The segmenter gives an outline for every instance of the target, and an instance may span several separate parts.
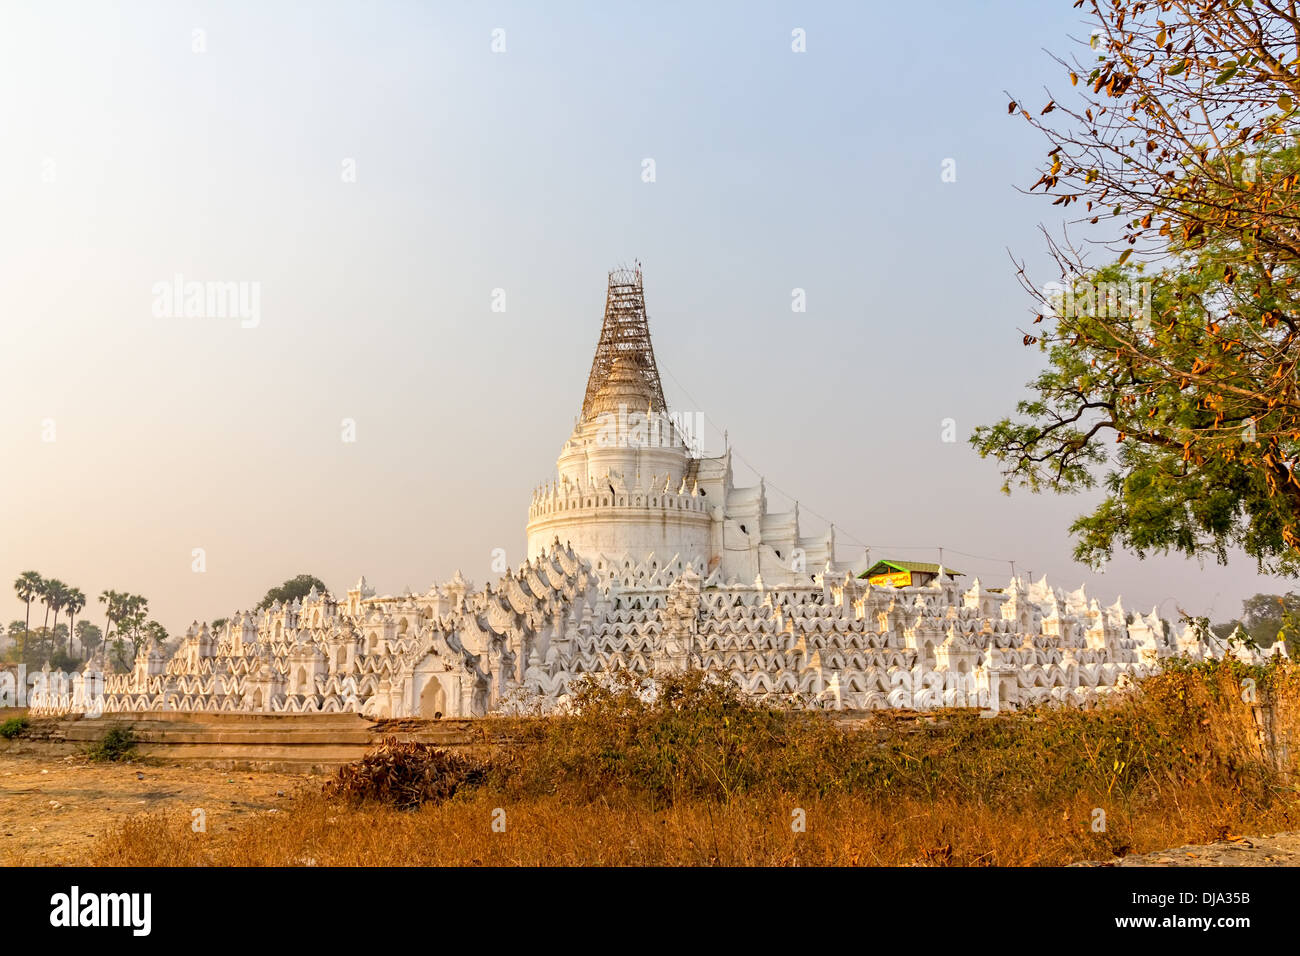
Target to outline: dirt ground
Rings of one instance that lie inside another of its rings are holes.
[[[1243,866],[1300,866],[1300,833],[1291,832],[1254,837],[1240,837],[1207,845],[1187,846],[1144,854],[1127,856],[1117,861],[1080,864],[1090,866],[1154,867],[1220,867]]]
[[[208,833],[232,827],[251,815],[288,806],[295,791],[307,784],[318,788],[323,778],[301,774],[213,770],[142,763],[89,763],[82,757],[57,757],[0,754],[0,865],[84,865],[85,855],[94,841],[123,819],[140,813],[168,809],[203,810]]]

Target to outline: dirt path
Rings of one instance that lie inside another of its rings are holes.
[[[1213,867],[1252,866],[1300,866],[1300,832],[1286,832],[1258,837],[1241,837],[1205,845],[1184,846],[1168,850],[1128,856],[1116,861],[1075,864],[1084,866]]]
[[[88,763],[82,757],[53,758],[36,755],[0,755],[0,865],[62,865],[84,863],[87,850],[96,839],[123,819],[139,813],[168,809],[204,809],[209,833],[234,826],[250,814],[287,806],[292,794],[307,783],[318,787],[322,778],[295,774],[263,772],[253,773],[131,763]]]

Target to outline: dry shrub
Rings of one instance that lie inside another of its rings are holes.
[[[493,765],[485,785],[510,800],[557,795],[574,802],[590,802],[614,793],[640,795],[656,806],[699,797],[727,802],[743,794],[798,793],[821,797],[847,793],[887,801],[944,796],[995,807],[1056,805],[1080,792],[1128,804],[1167,801],[1173,792],[1197,781],[1224,787],[1263,805],[1273,798],[1284,768],[1272,765],[1256,731],[1256,708],[1242,699],[1242,680],[1253,678],[1283,738],[1300,719],[1297,668],[1288,661],[1251,669],[1234,661],[1193,665],[1178,663],[1143,683],[1141,690],[1089,710],[1057,706],[987,718],[972,711],[948,711],[904,723],[885,716],[854,727],[817,712],[762,707],[744,700],[733,685],[694,672],[662,679],[659,699],[647,702],[637,678],[625,676],[601,686],[592,680],[578,690],[578,713],[545,719],[491,719],[477,725]]]
[[[486,774],[487,767],[477,759],[425,743],[400,741],[394,737],[387,737],[360,761],[341,767],[335,777],[325,785],[324,794],[354,802],[371,801],[404,810],[416,809],[426,802],[438,803],[451,798],[459,789],[480,785]]]
[[[694,673],[666,679],[656,702],[644,701],[635,680],[582,688],[577,714],[545,719],[494,719],[477,723],[486,760],[468,777],[458,755],[412,761],[371,759],[339,776],[368,782],[295,802],[294,808],[193,844],[187,857],[172,845],[190,838],[184,820],[137,822],[96,849],[96,863],[162,864],[201,857],[214,865],[785,865],[1055,865],[1085,859],[1101,860],[1235,835],[1297,828],[1294,736],[1300,729],[1300,669],[1286,661],[1252,668],[1232,661],[1195,665],[1173,662],[1138,690],[1089,711],[1056,707],[983,719],[970,712],[944,711],[915,721],[883,717],[852,727],[821,714],[770,709],[745,702],[729,687]],[[396,812],[419,802],[403,797],[340,804],[336,797],[414,792],[438,794],[415,812]],[[437,752],[433,746],[385,743],[411,755]],[[803,810],[806,832],[792,828],[794,810]],[[491,826],[499,811],[506,813],[504,833]],[[1094,830],[1097,809],[1105,810],[1106,827]]]

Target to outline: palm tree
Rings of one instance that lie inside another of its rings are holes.
[[[26,606],[26,617],[24,625],[24,637],[20,653],[20,659],[25,655],[30,636],[30,604],[41,594],[42,579],[39,573],[34,571],[25,571],[17,578],[14,584],[14,588],[19,600],[24,602]]]
[[[84,609],[86,600],[84,593],[78,588],[74,587],[68,589],[65,596],[65,608],[69,615],[69,653],[71,657],[75,632],[75,619],[77,614]]]
[[[109,645],[109,638],[111,634],[111,628],[118,614],[122,595],[112,589],[105,589],[98,597],[99,602],[105,604],[106,624],[100,646],[106,649]]]
[[[42,578],[38,589],[37,596],[45,606],[45,612],[42,629],[43,641],[48,638],[48,630],[50,606],[50,580]]]
[[[57,619],[66,602],[68,591],[68,586],[58,579],[50,579],[45,582],[46,588],[45,600],[48,608],[54,611],[54,630],[50,631],[48,636],[49,642],[49,653],[52,657],[55,650],[55,631],[57,631]]]

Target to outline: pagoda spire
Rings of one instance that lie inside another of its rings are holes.
[[[633,376],[639,379],[636,391],[648,397],[649,411],[663,413],[667,410],[650,336],[644,300],[641,268],[638,262],[633,269],[623,267],[609,271],[607,297],[602,329],[590,373],[582,408],[582,419],[591,417],[594,401],[609,379],[617,364],[621,376]]]

